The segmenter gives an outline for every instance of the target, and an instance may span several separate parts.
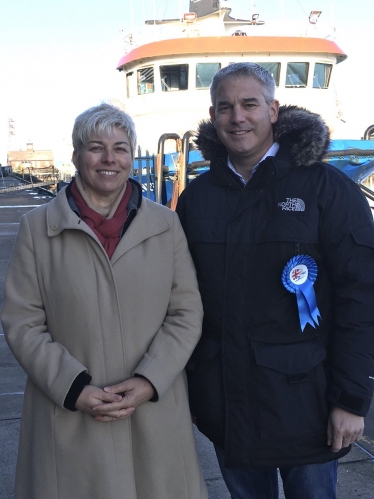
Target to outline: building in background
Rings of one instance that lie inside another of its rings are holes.
[[[13,171],[30,174],[40,177],[44,174],[49,174],[54,167],[54,159],[52,150],[34,150],[32,141],[26,144],[26,150],[8,151],[7,156],[7,163],[11,166]]]

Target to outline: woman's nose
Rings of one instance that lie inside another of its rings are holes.
[[[113,152],[109,150],[105,150],[103,153],[103,161],[107,163],[113,163],[115,160]]]

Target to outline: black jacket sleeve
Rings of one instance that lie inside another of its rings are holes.
[[[71,386],[69,391],[66,396],[64,403],[64,407],[74,412],[74,411],[78,410],[75,407],[76,402],[80,395],[83,389],[87,385],[91,383],[92,377],[83,371],[77,376]]]
[[[369,410],[374,386],[374,233],[373,216],[366,200],[358,187],[341,173],[328,178],[320,208],[320,241],[323,249],[324,259],[333,287],[333,321],[330,340],[332,380],[329,393],[329,403],[358,415],[365,416]]]

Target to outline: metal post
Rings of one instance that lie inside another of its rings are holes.
[[[182,141],[183,139],[183,162],[181,162],[180,178],[179,189],[179,195],[182,193],[186,186],[187,182],[187,172],[189,160],[189,146],[190,140],[195,134],[195,132],[191,131],[187,131],[184,135]]]
[[[149,152],[150,151],[146,150],[146,174],[147,192],[147,198],[150,199],[151,191],[151,185],[150,166],[150,161]]]
[[[164,153],[164,149],[165,141],[171,139],[176,141],[181,138],[178,134],[172,133],[166,133],[161,136],[158,142],[158,150],[156,166],[155,187],[155,199],[157,203],[162,203],[162,193],[163,171]]]
[[[143,190],[143,160],[140,146],[138,146],[138,162],[137,167],[138,181],[142,188],[142,192]]]
[[[31,173],[31,167],[29,163],[29,176],[32,187],[33,185],[33,181]]]

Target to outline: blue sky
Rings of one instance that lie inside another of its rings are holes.
[[[69,143],[71,131],[75,117],[86,108],[112,98],[122,98],[124,91],[123,74],[114,69],[124,52],[120,32],[129,33],[132,28],[141,29],[144,18],[151,19],[154,11],[157,18],[177,18],[181,12],[188,12],[189,0],[105,0],[52,0],[2,0],[0,11],[0,163],[5,164],[8,145],[8,118],[13,118],[16,129],[15,144],[24,147],[27,140],[31,140],[38,149],[54,149],[57,162],[65,159],[66,152],[65,143]],[[367,0],[353,2],[346,0],[334,0],[334,24],[336,28],[336,41],[349,56],[348,60],[338,66],[336,85],[339,99],[342,103],[352,131],[359,137],[368,125],[374,123],[374,100],[372,94],[372,83],[374,74],[371,52],[374,24],[374,2]],[[322,10],[321,20],[329,23],[332,0],[283,0],[285,14],[288,19],[297,20],[308,17],[310,10]],[[256,0],[256,10],[265,21],[277,19],[281,14],[280,0]],[[231,0],[232,17],[249,18],[251,13],[251,0]]]

